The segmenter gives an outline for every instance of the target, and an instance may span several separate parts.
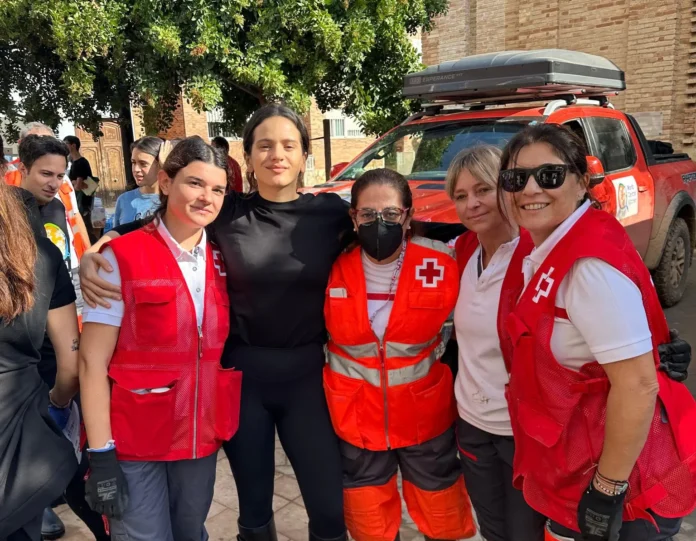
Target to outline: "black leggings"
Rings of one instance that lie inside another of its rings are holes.
[[[223,446],[230,463],[238,492],[240,512],[239,524],[247,528],[256,528],[267,524],[273,516],[272,506],[275,466],[275,429],[296,475],[309,518],[309,528],[313,535],[322,539],[334,539],[345,534],[343,503],[341,459],[337,437],[332,427],[324,394],[321,370],[314,369],[310,373],[289,381],[273,382],[254,380],[245,373],[243,380],[239,429],[235,436]]]

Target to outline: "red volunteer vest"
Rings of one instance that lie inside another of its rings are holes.
[[[120,269],[125,310],[117,344],[109,368],[109,376],[112,381],[111,400],[111,426],[119,460],[154,461],[170,461],[205,457],[217,451],[223,441],[230,439],[237,429],[241,388],[241,373],[220,368],[220,360],[229,329],[229,304],[223,263],[219,252],[207,243],[205,305],[202,327],[197,326],[194,304],[181,271],[171,251],[154,227],[151,225],[110,242]],[[140,392],[145,389],[168,388],[167,392]]]
[[[583,492],[591,481],[603,447],[609,380],[598,362],[587,364],[577,373],[558,364],[551,350],[550,343],[556,310],[555,296],[564,277],[578,259],[588,257],[598,258],[610,264],[634,281],[641,291],[653,339],[655,363],[660,364],[656,345],[670,341],[668,327],[648,271],[625,231],[614,217],[602,211],[589,209],[550,253],[520,297],[523,287],[522,261],[533,247],[529,234],[523,231],[504,282],[500,301],[498,325],[503,353],[511,378],[507,394],[516,445],[513,483],[522,489],[527,502],[540,513],[577,532],[577,506]],[[651,509],[660,516],[674,518],[686,516],[695,508],[696,500],[696,403],[685,386],[670,379],[658,370],[660,390],[648,439],[629,479],[630,485],[624,509],[624,520],[646,519],[652,521],[646,510]]]
[[[451,427],[456,417],[452,375],[448,367],[439,361],[446,347],[441,338],[441,328],[455,307],[459,283],[456,263],[445,244],[416,237],[408,242],[387,328],[381,344],[372,330],[368,316],[366,285],[360,248],[340,255],[333,267],[326,292],[325,313],[327,328],[330,336],[327,348],[327,364],[324,370],[324,385],[333,425],[340,438],[358,447],[378,451],[416,445],[436,437]]]
[[[472,231],[467,231],[456,238],[455,245],[455,256],[457,263],[460,278],[461,277],[469,261],[479,245],[478,236]]]

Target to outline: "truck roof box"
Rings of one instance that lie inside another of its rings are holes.
[[[585,53],[560,49],[544,49],[528,51],[509,51],[476,55],[456,61],[446,62],[406,76],[404,84],[403,95],[408,98],[435,101],[495,103],[544,100],[558,95],[580,95],[585,97],[613,94],[626,88],[624,72],[606,58]]]

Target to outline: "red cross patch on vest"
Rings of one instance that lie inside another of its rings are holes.
[[[224,267],[224,264],[221,252],[218,250],[213,249],[212,251],[214,266],[218,272],[219,276],[226,276],[226,271]]]
[[[437,287],[438,283],[444,279],[444,273],[445,267],[438,264],[438,260],[433,258],[424,258],[421,265],[416,267],[416,277],[422,284],[424,288],[433,288]]]

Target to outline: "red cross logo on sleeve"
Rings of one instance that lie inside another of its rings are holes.
[[[437,287],[438,283],[444,279],[444,273],[445,267],[438,264],[438,260],[433,258],[424,258],[422,264],[416,267],[416,278],[421,281],[423,288],[433,288]]]

